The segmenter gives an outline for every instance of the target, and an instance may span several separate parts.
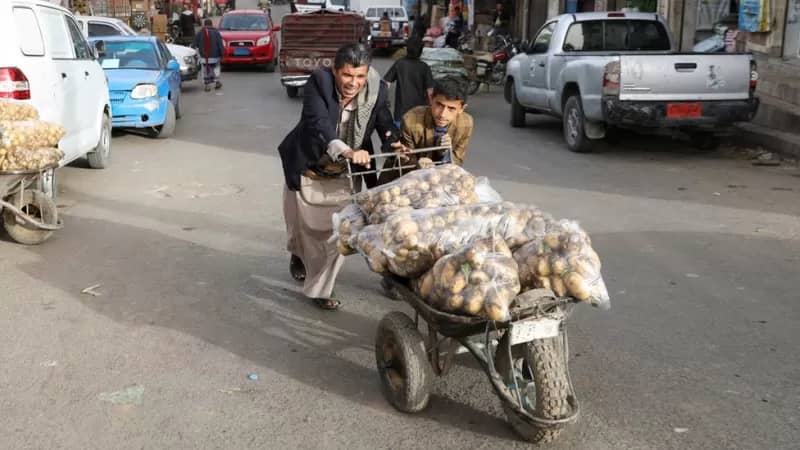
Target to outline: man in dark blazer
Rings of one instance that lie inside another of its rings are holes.
[[[387,88],[377,71],[371,68],[370,50],[362,44],[350,44],[339,49],[335,57],[333,69],[318,69],[312,73],[304,89],[304,100],[300,121],[279,146],[286,184],[284,191],[284,214],[288,237],[288,249],[291,253],[290,272],[295,279],[304,282],[303,293],[323,309],[336,309],[341,305],[338,300],[331,298],[334,281],[343,261],[334,243],[328,242],[332,232],[331,215],[349,202],[349,182],[344,176],[346,171],[345,158],[356,165],[356,171],[371,167],[370,157],[373,153],[372,135],[376,130],[384,145],[398,151],[403,149],[389,108]],[[377,176],[364,177],[369,188],[377,182]]]

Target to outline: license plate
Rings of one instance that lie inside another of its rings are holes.
[[[484,66],[480,65],[478,65],[476,71],[477,75],[481,75],[479,76],[485,75],[486,71],[486,69]]]
[[[534,318],[513,323],[511,330],[511,345],[515,345],[532,341],[538,339],[542,339],[555,337],[559,335],[561,320],[546,318]]]
[[[689,118],[700,117],[702,114],[702,107],[700,103],[667,103],[667,118]]]
[[[234,56],[249,56],[250,54],[250,50],[246,48],[237,48],[235,49],[234,50]]]

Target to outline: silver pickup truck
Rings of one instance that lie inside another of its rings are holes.
[[[542,28],[526,52],[515,57],[509,62],[506,75],[505,96],[511,107],[511,126],[524,127],[526,113],[543,113],[562,118],[564,136],[570,150],[578,152],[590,151],[592,140],[602,139],[618,128],[666,128],[677,129],[687,134],[698,147],[708,148],[716,145],[715,132],[735,122],[752,120],[760,104],[754,94],[758,77],[754,60],[750,54],[673,53],[672,37],[664,21],[657,14],[609,12],[597,13],[565,14],[548,21]]]

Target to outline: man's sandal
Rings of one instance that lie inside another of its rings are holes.
[[[341,302],[338,300],[330,298],[313,298],[312,300],[315,304],[317,306],[322,309],[327,310],[338,310],[341,306]]]
[[[290,273],[294,280],[301,282],[305,281],[306,275],[306,270],[304,264],[300,258],[296,255],[292,255],[290,261],[289,269]]]

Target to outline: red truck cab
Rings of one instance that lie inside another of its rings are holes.
[[[276,34],[282,27],[273,25],[270,15],[261,10],[235,10],[224,14],[221,19],[218,28],[224,42],[225,50],[222,60],[222,65],[264,65],[267,72],[274,72],[278,62],[278,40]]]
[[[291,99],[298,96],[300,88],[305,85],[311,73],[319,67],[332,67],[336,51],[344,45],[356,42],[367,43],[370,39],[367,21],[359,14],[350,12],[326,10],[322,9],[314,12],[289,14],[284,17],[282,23],[280,58],[281,81]]]

